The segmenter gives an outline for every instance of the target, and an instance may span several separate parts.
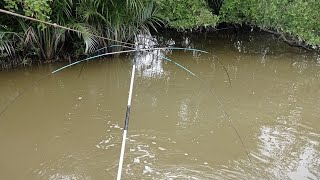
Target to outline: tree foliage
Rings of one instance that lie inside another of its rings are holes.
[[[220,23],[245,24],[259,27],[265,30],[271,31],[278,34],[287,41],[291,41],[303,45],[308,45],[316,49],[319,49],[320,43],[320,0],[254,0],[184,0],[156,0],[161,9],[161,17],[167,22],[169,27],[180,29],[192,29],[204,26],[214,26]]]
[[[1,14],[0,25],[5,28],[0,28],[0,57],[6,57],[13,54],[13,47],[19,44],[24,46],[23,50],[27,53],[15,54],[17,58],[23,59],[27,56],[31,56],[36,55],[42,61],[49,61],[64,58],[66,54],[79,55],[93,52],[101,46],[112,45],[114,41],[108,41],[99,39],[91,34],[93,34],[106,37],[113,40],[126,42],[132,41],[137,34],[142,33],[150,33],[149,28],[155,28],[161,21],[158,15],[158,11],[152,0],[62,0],[0,0],[0,8],[4,8],[8,10],[44,21],[49,21],[81,31],[82,33],[69,32],[65,30],[10,16]],[[11,32],[19,35],[20,39],[15,39],[14,42],[9,38]],[[74,53],[68,53],[71,49]],[[18,56],[23,54],[23,57]]]
[[[153,1],[136,0],[98,0],[94,1],[90,0],[81,0],[77,9],[77,13],[81,20],[90,25],[96,28],[100,33],[102,35],[107,37],[118,41],[122,41],[126,42],[130,40],[136,35],[140,33],[145,33],[149,34],[149,26],[155,29],[155,25],[160,25],[157,23],[162,22],[158,16],[158,10],[154,5]],[[115,44],[111,41],[106,43],[109,45]]]
[[[200,27],[211,27],[216,26],[218,20],[218,16],[212,14],[205,0],[157,0],[157,3],[160,8],[160,15],[162,19],[164,19],[168,26],[173,28],[180,29],[196,29]]]
[[[50,7],[53,0],[4,0],[6,10],[7,9],[13,11],[17,11],[19,10],[24,12],[24,14],[30,17],[34,17],[41,20],[49,20],[50,16],[52,12]]]
[[[320,42],[320,0],[267,0],[263,1],[257,0],[226,0],[223,5],[220,12],[222,22],[237,23],[245,23],[257,26],[263,29],[270,29],[282,34],[284,36],[290,35],[289,36],[298,42],[304,42],[316,48],[319,48]]]

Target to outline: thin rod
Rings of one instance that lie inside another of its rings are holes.
[[[90,33],[85,33],[81,31],[56,24],[57,23],[52,23],[45,21],[41,20],[26,16],[16,13],[4,10],[5,9],[0,9],[0,13],[4,13],[10,15],[22,18],[37,22],[38,22],[49,25],[55,27],[71,31],[79,33],[86,34],[90,35],[94,37],[106,40],[116,42],[123,44],[125,44],[134,46],[135,44],[119,41],[104,37]]]
[[[123,136],[121,149],[119,161],[118,172],[117,176],[117,180],[119,180],[121,179],[122,169],[124,157],[125,148],[127,132],[129,123],[129,118],[130,114],[131,104],[133,88],[135,72],[135,59],[132,68],[132,73],[130,86],[128,100],[126,113],[125,120]]]
[[[214,55],[213,54],[206,51],[201,50],[193,48],[189,48],[173,47],[159,47],[157,48],[150,48],[153,50],[168,50],[166,49],[175,50],[179,50],[192,51],[208,54]],[[226,67],[224,65],[219,59],[216,59],[220,64],[223,68],[228,78],[229,85],[232,86],[230,77]],[[134,48],[126,46],[120,45],[111,45],[113,46],[108,46],[112,48],[113,47],[125,47],[130,49],[134,49]],[[107,47],[104,47],[104,48],[98,49],[96,52],[101,50],[105,48]],[[142,50],[144,49],[140,49],[138,50]]]

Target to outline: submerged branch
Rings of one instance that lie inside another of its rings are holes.
[[[290,46],[293,47],[302,48],[309,51],[312,51],[312,49],[308,47],[308,45],[301,44],[301,42],[296,40],[291,40],[287,39],[286,35],[283,33],[282,33],[272,30],[264,28],[259,28],[264,31],[275,35],[282,39],[282,40]]]

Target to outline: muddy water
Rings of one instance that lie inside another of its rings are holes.
[[[176,46],[193,47],[209,51],[212,55],[181,51],[161,52],[186,67],[199,76],[215,93],[217,97],[213,97],[205,86],[198,80],[180,68],[169,62],[153,59],[151,55],[129,55],[117,58],[110,58],[86,63],[80,75],[82,64],[64,70],[40,82],[12,103],[0,117],[0,179],[115,179],[118,163],[129,85],[132,59],[136,57],[138,66],[136,75],[122,179],[320,179],[320,55],[291,48],[268,35],[250,33],[243,36],[218,35],[174,35],[171,40]],[[35,81],[47,73],[63,65],[55,64],[18,69],[7,72],[0,72],[0,109],[4,109],[11,100]],[[232,127],[231,121],[239,133],[251,160],[247,156],[239,138]],[[218,60],[222,61],[229,73],[231,86],[225,73]],[[229,114],[231,120],[227,119],[221,108]],[[217,102],[217,98],[222,102],[222,106]],[[161,38],[166,41],[171,38]]]

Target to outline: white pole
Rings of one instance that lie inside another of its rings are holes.
[[[128,127],[129,119],[131,104],[132,95],[133,87],[135,72],[135,59],[132,68],[132,73],[130,87],[128,101],[126,113],[124,129],[122,143],[120,155],[119,162],[117,177],[117,180],[121,180],[121,176],[123,163],[124,158],[125,146],[127,133]]]

